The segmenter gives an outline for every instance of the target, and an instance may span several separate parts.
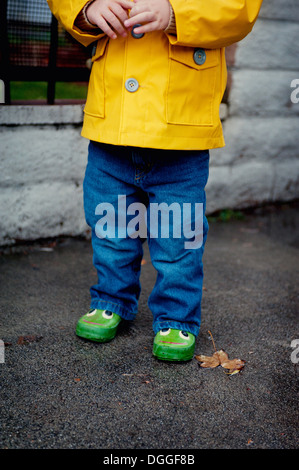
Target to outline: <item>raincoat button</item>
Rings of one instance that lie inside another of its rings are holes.
[[[135,33],[134,30],[136,28],[143,25],[139,24],[135,24],[137,25],[134,25],[132,30],[131,33],[132,37],[138,39],[143,37],[144,35],[144,33]]]
[[[198,48],[194,50],[194,56],[193,54],[194,62],[198,65],[202,65],[205,63],[206,59],[206,54],[204,49]]]
[[[130,92],[134,92],[138,90],[139,86],[139,84],[137,80],[133,78],[130,78],[126,80],[125,85],[126,90]]]

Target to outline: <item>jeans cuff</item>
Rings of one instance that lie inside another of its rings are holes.
[[[130,310],[122,305],[115,302],[102,299],[95,299],[91,301],[90,308],[94,309],[109,310],[119,315],[122,319],[130,321],[134,320],[136,316],[136,313],[131,312]]]
[[[170,328],[188,332],[192,334],[196,337],[198,336],[200,328],[200,327],[201,326],[188,323],[186,323],[174,321],[168,320],[170,321],[160,321],[162,322],[157,321],[153,323],[153,329],[155,334],[159,332],[162,329]]]

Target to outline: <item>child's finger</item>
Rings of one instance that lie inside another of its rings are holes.
[[[103,15],[104,18],[107,23],[112,27],[114,31],[120,35],[123,35],[125,32],[125,30],[120,21],[114,13],[111,8],[111,10],[107,10]]]
[[[99,28],[109,37],[112,39],[116,39],[117,37],[117,36],[110,26],[109,26],[105,20],[102,16],[99,16],[96,23]]]
[[[110,8],[119,20],[120,20],[123,24],[125,20],[128,19],[128,11],[123,9],[119,4],[115,3],[114,5],[110,7]]]
[[[139,34],[143,34],[148,32],[155,31],[158,29],[158,24],[156,21],[152,21],[139,27],[137,27],[134,29],[134,33]]]
[[[129,0],[118,0],[119,4],[125,9],[131,9],[134,4],[134,3]]]
[[[136,16],[138,14],[146,11],[150,11],[150,10],[149,6],[145,3],[138,3],[136,2],[131,5],[130,13],[130,17]]]
[[[124,23],[125,27],[129,27],[128,28],[135,25],[135,24],[142,23],[148,23],[154,20],[155,18],[154,14],[151,12],[146,11],[148,12],[144,12],[137,14],[135,15],[137,16],[131,16],[130,14],[130,18],[126,20],[125,21]]]

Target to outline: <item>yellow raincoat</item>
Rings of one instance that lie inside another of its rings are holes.
[[[175,14],[177,33],[176,37],[161,31],[146,33],[143,37],[138,39],[129,34],[127,38],[109,39],[105,34],[93,35],[79,30],[74,24],[76,17],[87,2],[86,0],[48,0],[48,4],[54,14],[63,25],[78,41],[86,46],[98,39],[96,52],[94,56],[87,98],[82,135],[91,140],[118,145],[168,149],[202,150],[225,146],[221,123],[219,116],[219,107],[226,87],[227,73],[224,50],[225,47],[244,38],[251,30],[255,22],[263,0],[170,0]]]

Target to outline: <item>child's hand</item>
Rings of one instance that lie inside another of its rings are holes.
[[[132,6],[132,2],[129,0],[94,0],[88,7],[86,11],[86,15],[90,23],[91,23],[97,26],[106,34],[113,39],[117,38],[117,33],[122,36],[125,37],[127,34],[126,30],[123,25],[124,21],[128,18],[128,11]]]
[[[135,29],[136,34],[149,32],[154,31],[162,30],[166,29],[169,23],[170,17],[170,4],[168,0],[134,0],[134,4],[130,12],[130,18],[124,22],[125,27],[129,28],[137,24],[141,24],[143,25]]]

